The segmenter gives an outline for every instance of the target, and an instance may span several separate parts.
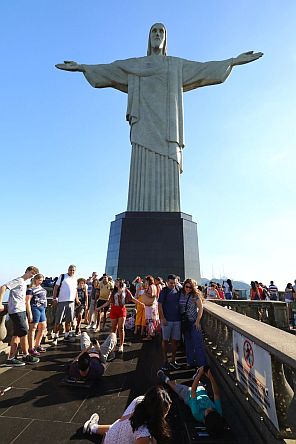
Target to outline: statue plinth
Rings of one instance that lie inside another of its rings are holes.
[[[182,280],[188,277],[195,279],[200,283],[200,269],[198,247],[197,225],[190,215],[180,212],[126,212],[116,215],[115,220],[111,223],[106,264],[106,273],[114,278],[121,277],[132,281],[137,275],[144,276],[149,274],[166,278],[168,274],[173,273],[180,276]]]

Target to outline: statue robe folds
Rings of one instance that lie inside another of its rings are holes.
[[[183,93],[199,87],[221,83],[227,78],[231,71],[231,59],[202,63],[169,56],[147,56],[140,58],[133,58],[108,64],[90,65],[83,65],[85,77],[92,86],[96,88],[112,87],[128,94],[127,119],[130,125],[130,136],[132,148],[129,185],[128,206],[127,211],[155,211],[180,212],[180,192],[179,177],[182,170],[182,151],[184,147],[183,120]]]

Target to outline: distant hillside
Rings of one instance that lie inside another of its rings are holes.
[[[234,280],[232,281],[234,289],[241,290],[248,290],[250,289],[250,285],[246,283],[241,281],[236,281]],[[207,284],[211,281],[222,284],[223,280],[224,279],[211,278],[213,279],[202,278],[201,280],[201,284],[203,285]],[[226,280],[225,278],[224,280]]]

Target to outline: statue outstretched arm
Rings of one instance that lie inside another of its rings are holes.
[[[98,88],[102,88],[111,87],[126,93],[128,92],[128,76],[121,67],[118,63],[102,64],[93,65],[79,64],[73,61],[65,61],[64,63],[55,65],[58,69],[74,72],[82,72],[87,80],[93,87]]]
[[[64,61],[64,63],[60,64],[55,64],[56,68],[63,70],[77,72],[85,72],[83,65],[81,65],[73,61]]]
[[[238,56],[237,57],[232,59],[232,66],[240,65],[252,62],[262,57],[263,55],[263,53],[261,52],[255,53],[252,51],[248,51],[250,52],[243,53]]]

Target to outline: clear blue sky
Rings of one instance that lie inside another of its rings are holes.
[[[129,2],[27,0],[23,2],[4,0],[0,3],[1,44],[1,97],[0,120],[1,174],[1,203],[2,215],[0,225],[1,256],[0,281],[20,275],[28,264],[37,265],[44,274],[53,276],[65,271],[70,263],[77,264],[79,276],[87,276],[93,271],[104,272],[110,223],[114,215],[126,210],[130,157],[129,128],[125,121],[126,95],[112,89],[94,90],[80,73],[69,73],[55,69],[54,64],[67,60],[91,64],[146,55],[148,29],[155,22],[163,22],[168,28],[168,54],[201,61],[227,59],[249,50],[264,52],[264,57],[257,62],[234,68],[231,75],[224,84],[195,90],[185,94],[185,129],[184,172],[181,178],[182,210],[192,215],[198,226],[202,275],[209,278],[224,275],[233,279],[275,281],[281,288],[296,278],[295,260],[296,182],[296,134],[295,88],[296,56],[295,32],[296,4],[295,0],[251,0],[238,2],[233,0],[209,0]]]

